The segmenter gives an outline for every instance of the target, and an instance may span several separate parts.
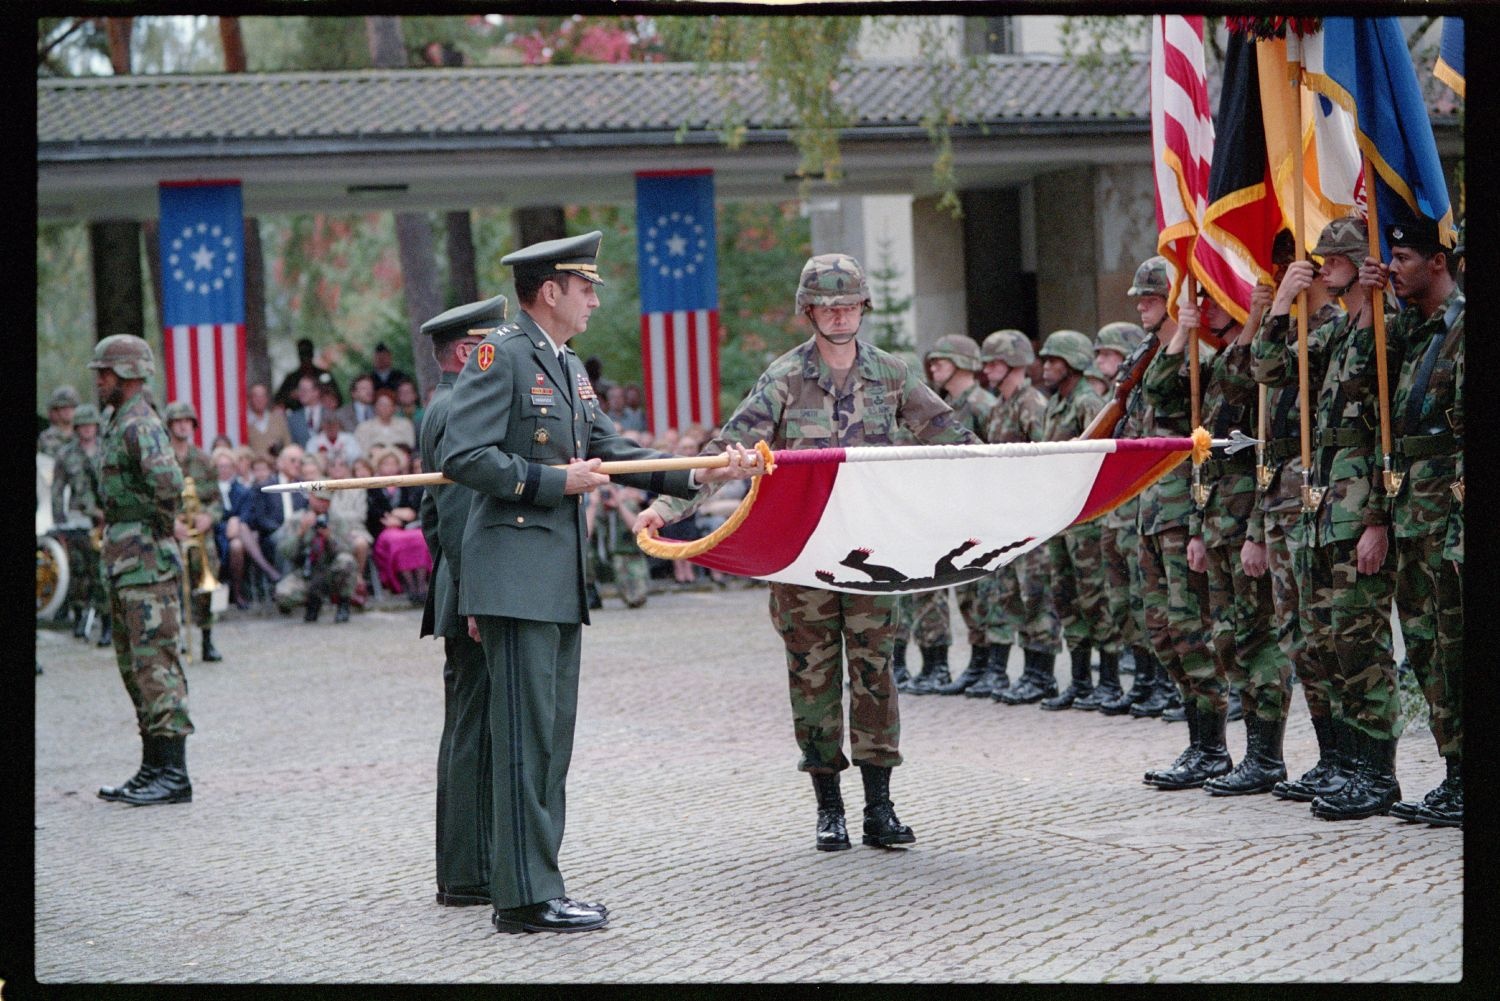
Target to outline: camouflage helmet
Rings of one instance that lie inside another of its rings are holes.
[[[97,425],[101,423],[97,407],[92,404],[80,404],[74,413],[73,424],[75,428],[82,425]]]
[[[981,347],[981,362],[986,364],[992,361],[1001,361],[1013,368],[1023,368],[1032,364],[1035,360],[1035,352],[1029,339],[1020,330],[1004,329],[993,332],[986,337]]]
[[[147,341],[133,335],[117,334],[105,338],[96,344],[92,360],[87,364],[90,369],[111,369],[120,377],[126,379],[145,379],[151,377],[155,370],[153,353]]]
[[[971,338],[958,334],[950,334],[939,338],[925,354],[924,363],[937,359],[945,359],[953,363],[957,369],[971,372],[978,371],[981,367],[979,348]]]
[[[1043,358],[1056,357],[1062,360],[1079,373],[1084,373],[1093,362],[1092,345],[1088,337],[1079,331],[1063,329],[1055,331],[1048,336],[1038,355]]]
[[[1140,264],[1135,273],[1133,281],[1127,292],[1129,296],[1142,296],[1157,295],[1165,297],[1170,294],[1170,279],[1167,260],[1162,256],[1158,255],[1150,258]]]
[[[163,419],[167,424],[180,419],[191,419],[196,426],[200,423],[195,409],[191,403],[186,401],[175,401],[168,404],[164,412]]]
[[[54,389],[49,398],[47,406],[49,410],[70,407],[78,407],[81,402],[80,396],[75,388],[70,385],[61,385]]]
[[[1115,350],[1124,357],[1128,357],[1148,335],[1140,325],[1125,321],[1116,321],[1107,324],[1098,331],[1094,347],[1095,354],[1101,350]]]
[[[802,270],[795,298],[796,309],[799,313],[809,306],[832,306],[862,304],[868,309],[871,297],[862,266],[856,259],[848,255],[836,253],[817,255],[809,259]]]
[[[1368,229],[1365,221],[1356,217],[1345,217],[1331,220],[1321,232],[1318,242],[1312,252],[1314,256],[1342,255],[1357,263],[1361,262],[1368,253]]]

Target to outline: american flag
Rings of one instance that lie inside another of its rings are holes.
[[[1172,287],[1167,306],[1174,319],[1179,290],[1203,216],[1209,183],[1214,136],[1204,64],[1202,16],[1156,15],[1152,25],[1151,124],[1154,164],[1159,251],[1172,265]]]
[[[159,188],[159,229],[162,287],[165,386],[167,402],[191,402],[200,418],[195,441],[201,447],[223,433],[238,444],[246,441],[246,378],[242,200],[239,181],[205,181],[201,182],[163,182]]]
[[[693,423],[716,428],[719,422],[719,328],[713,174],[708,170],[643,172],[636,174],[637,202],[638,268],[642,310],[641,343],[648,427],[655,435]]]

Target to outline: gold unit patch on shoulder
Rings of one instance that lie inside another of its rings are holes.
[[[483,343],[478,348],[476,352],[477,363],[480,370],[485,371],[490,367],[494,360],[495,350],[493,343]]]

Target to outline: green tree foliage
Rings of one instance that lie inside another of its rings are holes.
[[[892,239],[883,238],[878,241],[877,256],[873,267],[869,268],[868,279],[872,295],[872,309],[866,320],[871,342],[888,351],[912,348],[905,318],[913,305],[913,297],[898,295],[897,284],[901,274],[892,257]]]

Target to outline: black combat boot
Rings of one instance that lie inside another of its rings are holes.
[[[309,590],[306,600],[306,606],[304,616],[304,621],[308,623],[312,623],[317,621],[319,616],[323,598],[318,594]]]
[[[1355,820],[1388,813],[1401,797],[1400,788],[1395,774],[1396,738],[1373,737],[1351,726],[1359,760],[1355,775],[1333,795],[1314,799],[1311,808],[1313,815],[1326,820]]]
[[[1120,653],[1101,651],[1099,655],[1099,681],[1091,693],[1082,698],[1075,700],[1073,708],[1086,711],[1101,710],[1104,704],[1116,702],[1124,697],[1119,681],[1119,671]]]
[[[1090,671],[1091,646],[1083,643],[1070,651],[1071,663],[1071,682],[1067,689],[1055,696],[1041,701],[1041,708],[1048,710],[1060,710],[1072,707],[1076,700],[1088,696],[1093,689]]]
[[[1186,717],[1183,694],[1175,684],[1168,692],[1167,703],[1161,714],[1162,721],[1171,723],[1184,721]]]
[[[990,647],[982,645],[971,646],[971,657],[963,673],[956,679],[933,690],[938,694],[949,695],[961,694],[980,681],[988,671]]]
[[[1423,807],[1431,805],[1449,794],[1451,786],[1457,777],[1457,759],[1449,758],[1445,760],[1448,775],[1441,784],[1428,792],[1421,801],[1401,801],[1392,806],[1389,815],[1408,822],[1418,821],[1418,813]]]
[[[120,800],[131,805],[159,805],[192,802],[192,790],[185,762],[185,736],[156,736],[146,740],[160,742],[158,753],[163,763],[151,780],[135,790],[127,790],[121,795]]]
[[[112,618],[106,614],[103,618],[101,630],[99,638],[96,642],[96,646],[101,647],[105,647],[112,646]]]
[[[86,635],[86,608],[79,606],[75,606],[72,610],[74,618],[72,632],[72,636],[77,639],[83,639]]]
[[[936,645],[920,647],[923,660],[923,664],[920,674],[911,682],[906,691],[915,695],[932,694],[939,688],[950,683],[949,669],[947,661],[948,645]]]
[[[205,662],[218,662],[223,660],[222,656],[213,645],[211,632],[211,628],[204,628],[201,635],[202,641],[202,660]]]
[[[346,601],[334,601],[335,607],[334,623],[344,623],[350,620],[350,602]]]
[[[1445,760],[1447,768],[1447,778],[1433,792],[1437,795],[1429,794],[1418,807],[1417,819],[1436,826],[1462,827],[1463,813],[1463,788],[1461,770],[1461,758],[1450,757]]]
[[[1228,774],[1206,781],[1203,787],[1211,794],[1220,796],[1258,794],[1267,793],[1287,777],[1282,751],[1286,720],[1265,721],[1252,714],[1244,718],[1247,735],[1246,752],[1237,766]]]
[[[1155,684],[1154,659],[1150,653],[1140,648],[1135,648],[1133,655],[1135,664],[1135,671],[1130,689],[1111,700],[1100,703],[1099,708],[1101,714],[1110,716],[1128,714],[1133,706],[1144,703],[1153,691]]]
[[[129,779],[119,786],[101,786],[97,792],[99,798],[109,801],[120,801],[126,793],[139,789],[152,781],[163,764],[160,753],[160,745],[143,736],[142,740],[142,760],[137,772]]]
[[[1143,700],[1130,705],[1129,714],[1137,718],[1159,718],[1171,702],[1172,697],[1176,692],[1176,684],[1171,678],[1160,660],[1153,656],[1153,684],[1149,691],[1145,691]]]
[[[889,781],[892,768],[861,763],[860,767],[865,793],[863,844],[871,846],[886,847],[914,843],[916,839],[910,827],[902,824],[895,813],[889,795]]]
[[[1230,684],[1227,699],[1228,706],[1227,717],[1228,722],[1238,721],[1244,718],[1243,706],[1237,686]]]
[[[898,640],[893,643],[892,654],[892,664],[893,680],[898,691],[907,691],[911,678],[907,668],[906,660],[907,640]]]
[[[994,697],[996,693],[1006,690],[1009,686],[1007,668],[1011,644],[996,644],[988,648],[987,666],[985,672],[978,682],[965,691],[965,696],[974,698]]]
[[[1183,750],[1170,766],[1164,769],[1152,769],[1143,774],[1143,783],[1155,786],[1163,777],[1180,774],[1191,768],[1200,754],[1200,744],[1198,714],[1194,703],[1188,703],[1187,708],[1187,718],[1189,738],[1188,746]]]
[[[1046,651],[1025,649],[1023,675],[1016,685],[1010,686],[1007,690],[995,692],[992,697],[1007,704],[1014,705],[1035,703],[1057,694],[1054,666],[1056,655]]]
[[[812,780],[818,805],[815,848],[820,851],[838,851],[851,849],[851,844],[847,833],[844,808],[840,790],[840,775],[835,773],[812,773]]]
[[[1175,790],[1201,787],[1207,780],[1230,773],[1233,763],[1225,744],[1225,729],[1227,721],[1227,711],[1207,712],[1190,703],[1188,720],[1191,727],[1196,727],[1198,746],[1197,756],[1182,766],[1158,773],[1152,784],[1162,790]]]
[[[1320,753],[1318,762],[1298,779],[1278,782],[1272,789],[1272,795],[1280,799],[1309,802],[1321,795],[1328,795],[1336,791],[1347,779],[1339,741],[1339,728],[1331,716],[1315,716],[1311,718]]]

